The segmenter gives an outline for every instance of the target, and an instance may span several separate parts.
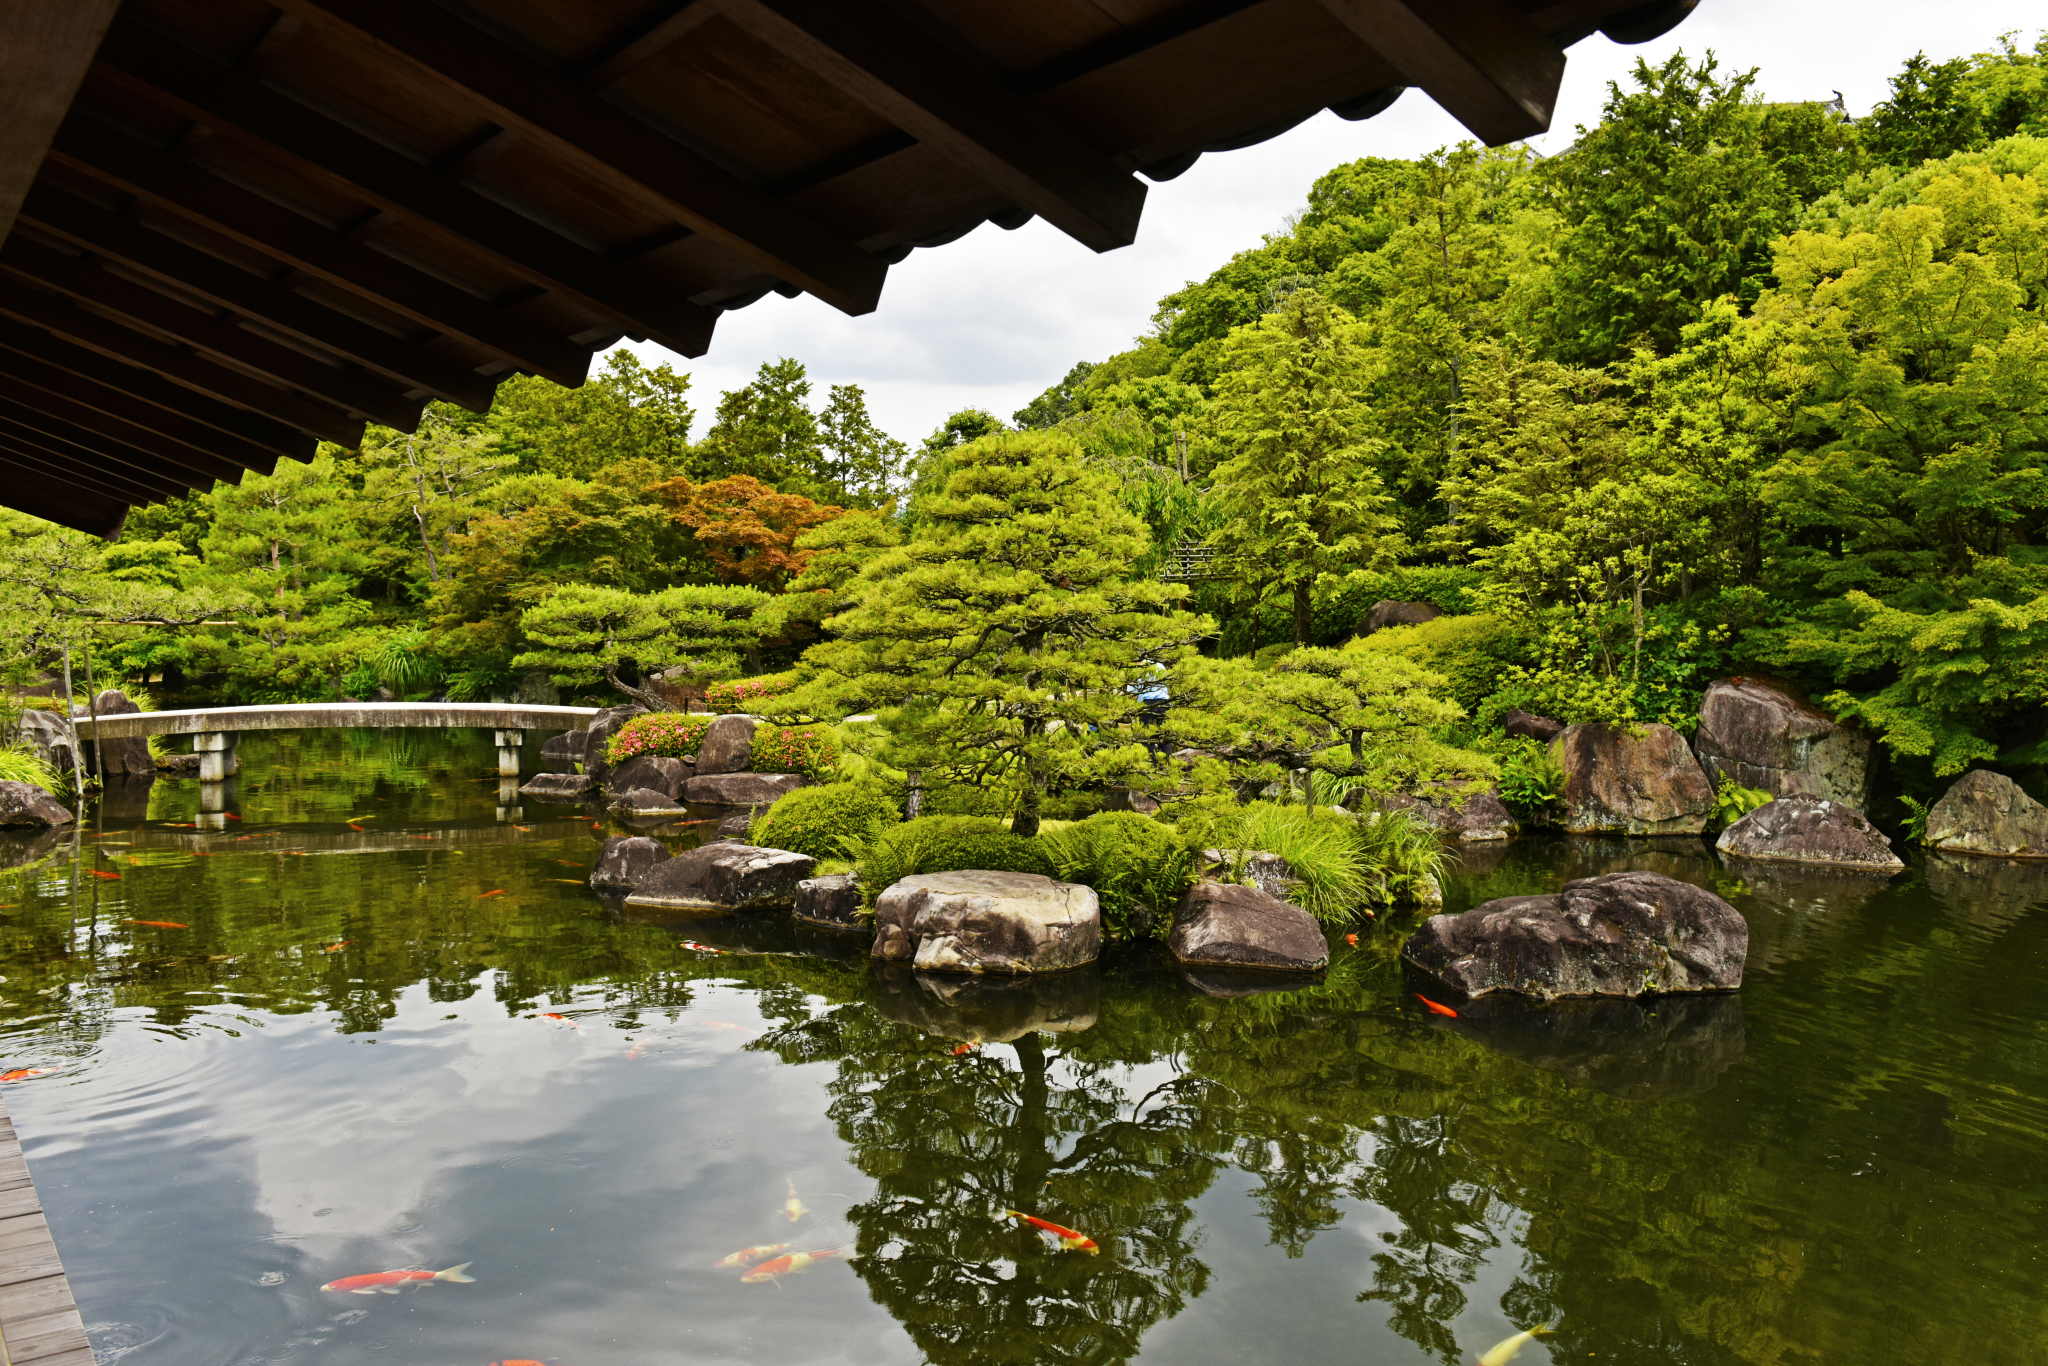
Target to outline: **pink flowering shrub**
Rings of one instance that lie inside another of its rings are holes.
[[[763,773],[798,773],[816,781],[836,772],[840,756],[839,741],[830,729],[819,724],[785,727],[764,724],[756,727],[752,739],[750,758],[753,771]]]
[[[611,737],[607,750],[607,761],[614,767],[634,757],[647,756],[682,758],[695,756],[713,719],[707,716],[672,712],[655,712],[633,717]]]
[[[773,674],[712,684],[704,691],[706,709],[721,714],[751,713],[759,701],[779,695],[787,690],[791,681],[789,674]]]

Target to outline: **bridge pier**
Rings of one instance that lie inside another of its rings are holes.
[[[238,735],[234,732],[202,732],[193,736],[193,752],[200,756],[199,779],[202,784],[218,784],[230,778],[240,769],[235,751]]]
[[[498,754],[498,775],[502,778],[519,778],[521,771],[521,755],[524,739],[524,730],[501,730],[494,731]]]
[[[220,830],[227,828],[227,814],[235,804],[235,784],[232,776],[216,781],[202,782],[198,790],[199,806],[196,822],[199,829]]]

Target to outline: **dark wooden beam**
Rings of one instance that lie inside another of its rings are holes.
[[[1507,0],[1320,0],[1324,7],[1398,71],[1406,83],[1420,87],[1486,144],[1496,147],[1548,131],[1565,67],[1565,55],[1555,42]]]
[[[145,454],[118,441],[65,422],[0,392],[0,433],[8,434],[19,444],[36,446],[67,466],[80,470],[103,472],[105,476],[139,488],[147,488],[162,496],[174,496],[188,490],[212,487],[212,479],[181,468],[153,461]]]
[[[145,226],[131,218],[99,208],[45,184],[33,189],[22,207],[22,220],[99,256],[116,261],[357,364],[476,412],[488,411],[497,381],[432,357],[410,343]]]
[[[571,163],[718,242],[784,280],[801,287],[850,314],[865,314],[875,308],[887,267],[881,261],[695,152],[537,63],[496,38],[434,6],[410,0],[278,0],[282,8],[301,17],[348,25],[387,49],[466,91],[492,120],[550,148]]]
[[[137,470],[161,472],[175,478],[181,471],[197,485],[215,479],[237,480],[246,468],[228,458],[176,444],[154,430],[110,415],[0,372],[0,399],[4,399],[16,420],[97,450]],[[47,426],[21,415],[30,411],[49,421]]]
[[[75,344],[189,387],[197,392],[266,415],[317,438],[350,447],[360,444],[364,423],[326,405],[223,366],[78,307],[69,300],[43,293],[0,277],[0,314],[48,331]]]
[[[183,481],[139,476],[127,472],[83,451],[0,416],[0,447],[11,451],[14,457],[43,471],[45,477],[127,502],[181,494],[187,490]]]
[[[691,302],[680,287],[604,257],[260,83],[252,75],[203,61],[129,19],[115,23],[98,57],[98,71],[107,78],[211,127],[230,128],[285,152],[313,173],[393,214],[416,220],[489,254],[503,268],[534,285],[575,300],[629,330],[691,357],[707,351],[716,313]]]
[[[730,18],[763,41],[801,63],[1015,201],[1099,252],[1130,244],[1135,235],[1147,188],[1078,136],[987,75],[974,72],[967,59],[873,0],[718,0]]]
[[[569,386],[580,384],[588,369],[589,351],[511,315],[486,301],[217,176],[184,159],[74,116],[57,134],[50,155],[56,161],[190,219],[431,329],[456,335],[519,366]]]
[[[31,356],[0,349],[0,374],[109,417],[113,417],[204,456],[218,456],[245,468],[260,465],[274,468],[275,458],[271,452],[255,444],[144,401],[128,393],[76,375]]]
[[[234,437],[273,456],[280,455],[303,461],[310,460],[318,447],[315,439],[285,424],[217,400],[144,370],[73,344],[43,330],[0,318],[0,350],[16,352]],[[265,475],[274,468],[274,458],[250,465]]]
[[[661,53],[689,32],[716,15],[715,7],[706,0],[680,0],[670,6],[665,14],[635,31],[623,41],[616,44],[600,59],[587,64],[576,82],[586,90],[599,91],[621,80],[632,71]]]
[[[232,320],[177,301],[153,289],[108,272],[87,259],[73,257],[18,236],[0,248],[0,267],[23,279],[127,317],[203,351],[232,360],[252,370],[390,426],[409,431],[415,429],[424,400],[409,399],[388,387],[247,330]]]
[[[0,7],[0,243],[9,235],[18,207],[42,164],[51,139],[66,115],[119,0],[10,0]]]
[[[42,479],[38,470],[9,458],[0,451],[0,478],[9,490],[5,504],[33,516],[110,540],[118,533],[129,507],[127,501],[82,489],[61,488]]]

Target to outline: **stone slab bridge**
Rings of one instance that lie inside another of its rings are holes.
[[[239,735],[253,731],[300,729],[481,728],[495,731],[499,777],[518,778],[525,730],[585,730],[598,712],[593,708],[495,703],[413,702],[368,703],[339,702],[127,713],[96,718],[76,717],[73,723],[81,741],[146,737],[153,735],[190,735],[199,758],[201,782],[223,782],[236,771],[234,752]]]

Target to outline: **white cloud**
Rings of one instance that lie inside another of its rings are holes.
[[[878,311],[852,319],[813,299],[769,299],[722,317],[710,355],[688,363],[655,346],[635,347],[646,360],[667,359],[694,373],[701,429],[720,392],[745,384],[759,364],[788,354],[807,364],[819,398],[832,383],[860,383],[881,426],[913,444],[954,410],[979,405],[1006,417],[1083,359],[1100,359],[1146,331],[1159,298],[1280,228],[1318,174],[1364,155],[1413,156],[1461,138],[1464,131],[1425,96],[1412,91],[1378,119],[1349,124],[1327,113],[1253,149],[1205,156],[1179,179],[1151,186],[1139,238],[1133,246],[1098,256],[1038,220],[1010,233],[987,225],[948,247],[917,251],[892,270]],[[1622,48],[1597,35],[1573,47],[1554,131],[1535,144],[1552,152],[1571,144],[1577,124],[1595,122],[1609,81],[1625,81],[1638,56],[1655,63],[1681,47],[1691,55],[1714,49],[1726,69],[1760,68],[1759,88],[1776,99],[1826,99],[1838,88],[1858,115],[1887,94],[1886,79],[1916,50],[1939,60],[1989,48],[2002,31],[2032,32],[2048,23],[2035,0],[1819,0],[1795,7],[1776,0],[1710,0],[1670,36],[1642,47]]]

